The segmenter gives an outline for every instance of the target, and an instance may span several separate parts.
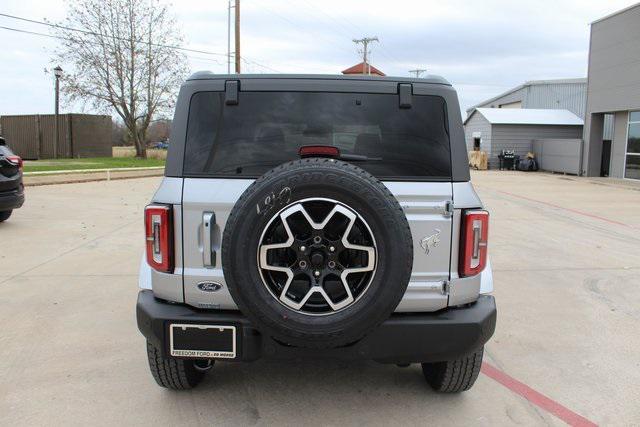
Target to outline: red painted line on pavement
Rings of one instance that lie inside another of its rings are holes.
[[[598,425],[593,422],[570,410],[559,403],[551,399],[489,364],[483,361],[481,372],[538,407],[554,415],[571,426],[584,427],[592,427]]]
[[[570,208],[568,208],[548,202],[531,198],[502,190],[496,190],[494,191],[508,195],[530,201],[546,205],[567,211],[577,214],[596,219],[604,221],[610,223],[627,227],[632,228],[636,228],[634,226],[607,218],[585,212]]]

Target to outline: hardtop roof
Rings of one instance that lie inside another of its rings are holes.
[[[362,75],[300,74],[215,74],[209,71],[201,71],[193,73],[187,80],[189,81],[196,80],[237,80],[254,79],[277,80],[318,80],[355,81],[360,80],[371,81],[407,83],[418,83],[435,84],[451,86],[449,82],[442,77],[434,75],[429,75],[422,78],[400,77],[386,76]]]

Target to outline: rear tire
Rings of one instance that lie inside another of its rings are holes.
[[[174,390],[185,390],[190,389],[199,384],[204,377],[206,373],[213,365],[214,361],[202,361],[167,358],[163,357],[159,349],[147,342],[147,350],[149,366],[152,374],[157,384],[163,387]]]
[[[0,222],[2,222],[6,220],[11,216],[12,212],[12,210],[8,210],[10,211],[1,211],[0,214]]]
[[[423,373],[427,382],[435,391],[443,393],[457,393],[469,390],[475,382],[479,374],[483,357],[483,347],[480,350],[452,361],[429,363],[422,363]]]

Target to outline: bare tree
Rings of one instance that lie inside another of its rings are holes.
[[[137,157],[146,157],[146,133],[154,115],[169,111],[173,106],[177,89],[188,71],[186,56],[174,48],[182,43],[182,36],[175,19],[166,5],[160,4],[158,0],[79,0],[68,4],[69,8],[66,19],[57,25],[55,31],[64,40],[55,53],[55,61],[68,70],[64,78],[63,92],[70,101],[81,101],[98,110],[114,109],[126,126],[129,140],[135,145]]]

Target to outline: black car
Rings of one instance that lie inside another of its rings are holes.
[[[22,206],[24,202],[24,186],[22,180],[22,174],[23,162],[21,158],[13,153],[8,147],[4,138],[0,136],[0,222],[7,220],[11,215],[13,210]]]

